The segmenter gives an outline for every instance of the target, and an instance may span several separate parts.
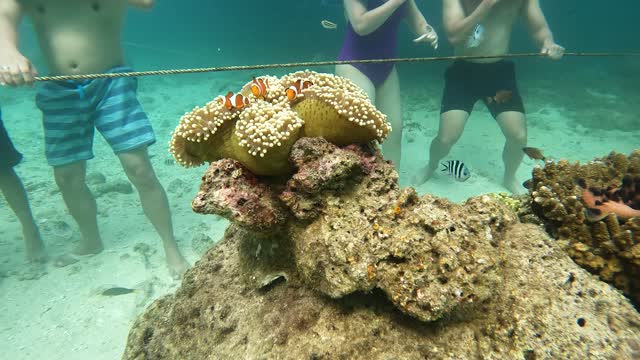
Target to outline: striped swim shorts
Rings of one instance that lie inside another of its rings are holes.
[[[94,127],[100,132],[116,154],[153,144],[156,140],[151,124],[136,97],[137,79],[130,77],[107,79],[97,79],[81,82],[47,82],[39,88],[36,98],[36,104],[43,114],[43,123],[45,139],[45,151],[48,163],[52,166],[60,166],[93,158],[93,147]],[[114,73],[131,71],[129,67],[119,66],[108,71]]]

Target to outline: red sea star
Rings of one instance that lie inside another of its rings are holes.
[[[610,188],[603,190],[587,186],[585,180],[579,180],[579,185],[583,188],[582,199],[587,209],[586,216],[588,221],[593,222],[599,221],[603,219],[611,213],[614,213],[620,220],[625,221],[634,217],[640,217],[640,178],[633,178],[630,176],[625,176],[621,187],[617,189]]]

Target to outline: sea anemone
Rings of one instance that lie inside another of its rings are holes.
[[[228,109],[218,100],[211,101],[202,108],[197,107],[182,117],[172,136],[170,151],[180,165],[191,167],[225,158],[231,158],[240,162],[256,175],[277,176],[291,173],[292,167],[288,159],[293,144],[301,137],[322,137],[335,145],[364,144],[374,141],[382,142],[391,130],[385,115],[378,111],[368,98],[364,91],[349,80],[338,76],[307,71],[287,75],[279,79],[271,75],[258,78],[268,84],[266,94],[257,98],[251,91],[252,81],[243,86],[240,94],[248,99],[248,104],[240,109]],[[300,79],[309,80],[313,85],[299,92],[299,97],[290,102],[286,95],[286,90]]]
[[[234,110],[227,110],[218,100],[212,100],[202,108],[197,107],[182,116],[178,125],[172,134],[172,138],[169,145],[169,150],[180,165],[187,167],[192,167],[201,165],[205,162],[215,161],[229,156],[231,152],[227,149],[234,125],[238,117],[238,112]]]
[[[285,76],[281,81],[286,87],[297,79],[301,78],[312,82],[314,85],[302,91],[303,95],[300,100],[293,103],[292,107],[305,122],[302,136],[311,137],[323,137],[332,143],[341,146],[352,144],[364,144],[375,140],[382,142],[391,130],[391,126],[386,120],[386,116],[376,109],[364,91],[358,87],[351,81],[345,78],[329,74],[304,71]]]
[[[239,120],[236,124],[234,137],[237,137],[239,145],[246,151],[236,159],[242,163],[255,173],[262,175],[277,175],[292,171],[288,160],[289,154],[294,143],[299,137],[300,129],[304,123],[300,117],[290,109],[288,105],[282,102],[274,104],[257,99],[253,104],[242,112]]]

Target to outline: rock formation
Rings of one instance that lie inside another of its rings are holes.
[[[210,164],[192,208],[199,213],[223,215],[232,222],[223,239],[206,253],[194,268],[188,271],[178,292],[153,303],[132,327],[124,359],[426,359],[474,359],[493,358],[516,359],[631,359],[640,356],[640,316],[625,297],[575,264],[540,226],[519,223],[516,213],[501,201],[489,196],[474,197],[461,205],[427,195],[418,197],[413,189],[399,189],[394,168],[383,160],[375,146],[365,145],[339,147],[318,137],[299,139],[292,147],[289,160],[295,173],[286,179],[258,178],[237,160],[225,159]]]

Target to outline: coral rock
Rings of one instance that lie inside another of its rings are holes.
[[[503,201],[484,195],[458,205],[429,195],[419,197],[413,188],[399,189],[394,167],[383,160],[379,152],[369,146],[347,146],[341,149],[320,138],[302,138],[292,147],[291,162],[298,171],[286,182],[254,177],[237,161],[226,159],[211,164],[193,206],[199,211],[224,215],[232,221],[223,239],[207,252],[197,265],[188,271],[177,294],[155,301],[132,327],[123,359],[236,359],[257,357],[271,359],[411,359],[440,358],[463,359],[472,356],[497,359],[540,358],[583,359],[591,357],[613,359],[637,358],[640,333],[640,316],[623,296],[576,265],[559,246],[539,226],[519,224],[515,212]],[[623,287],[630,279],[620,276],[624,261],[593,255],[599,244],[575,242],[567,246],[614,283]],[[632,247],[625,252],[626,259],[638,259],[638,248]],[[563,186],[552,184],[548,193],[557,194]],[[313,203],[316,207],[300,212],[301,206]]]
[[[640,317],[624,297],[580,268],[537,226],[516,224],[503,229],[496,247],[500,261],[495,265],[501,279],[490,301],[476,302],[463,312],[448,316],[435,323],[424,323],[402,315],[377,291],[367,294],[355,294],[339,300],[329,299],[301,284],[295,276],[283,276],[276,260],[291,259],[290,254],[278,246],[271,255],[263,249],[257,257],[251,244],[265,244],[263,239],[253,239],[254,234],[231,225],[223,239],[186,273],[181,286],[175,294],[156,300],[133,324],[123,357],[127,360],[162,359],[239,359],[254,358],[277,359],[465,359],[477,356],[495,359],[634,359],[640,357]]]
[[[205,174],[199,191],[191,206],[195,212],[205,214],[216,214],[224,217],[249,229],[260,231],[271,229],[285,223],[288,216],[278,199],[276,194],[267,186],[258,182],[257,178],[236,160],[226,159],[212,163]]]

